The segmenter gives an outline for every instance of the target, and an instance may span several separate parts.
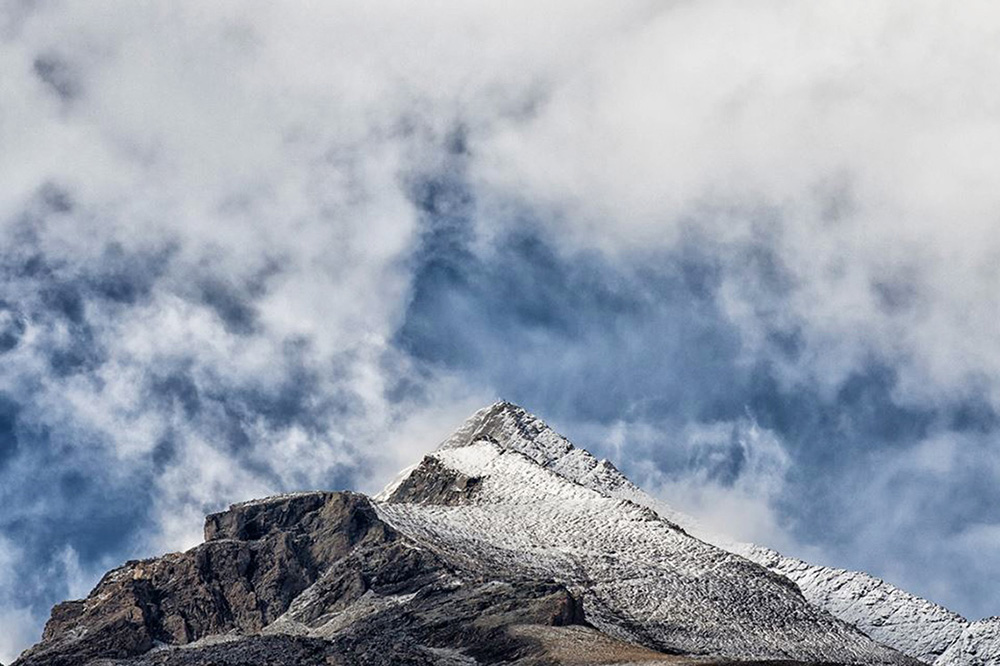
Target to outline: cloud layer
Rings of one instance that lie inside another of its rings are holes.
[[[192,545],[205,512],[247,497],[306,487],[376,488],[478,406],[499,395],[519,401],[683,507],[733,532],[839,565],[864,568],[974,616],[999,612],[981,581],[1000,575],[998,428],[1000,350],[994,331],[1000,308],[998,160],[998,12],[984,1],[957,13],[938,3],[805,5],[787,2],[572,3],[424,4],[419,12],[404,3],[90,3],[10,2],[0,10],[0,368],[0,625],[0,662],[33,640],[52,602],[85,593],[100,572],[124,559]]]

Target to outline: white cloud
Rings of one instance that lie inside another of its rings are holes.
[[[188,545],[196,533],[191,519],[206,507],[290,485],[323,485],[339,469],[359,466],[386,471],[380,459],[411,458],[397,449],[409,435],[384,445],[393,429],[437,430],[420,424],[470,408],[472,391],[443,379],[414,379],[449,407],[416,413],[426,401],[392,404],[386,392],[412,370],[389,343],[407,305],[410,274],[407,260],[416,243],[417,214],[406,189],[413,176],[440,168],[441,145],[460,123],[485,128],[538,102],[554,77],[568,74],[594,41],[614,27],[633,24],[644,12],[567,3],[542,10],[535,3],[491,8],[440,2],[416,13],[404,4],[317,4],[278,8],[264,3],[156,3],[140,7],[100,1],[85,8],[66,3],[40,4],[24,15],[5,15],[4,117],[0,129],[0,170],[14,174],[0,201],[7,247],[25,247],[17,261],[28,261],[33,251],[46,259],[56,280],[73,285],[104,268],[110,243],[127,256],[163,256],[146,292],[126,305],[83,298],[85,325],[33,317],[1,385],[16,392],[31,384],[38,392],[30,418],[87,432],[128,470],[143,463],[167,437],[181,448],[158,475],[157,547]],[[175,402],[173,409],[150,408],[149,376],[179,365],[200,396],[276,391],[301,368],[313,374],[302,403],[319,411],[330,408],[314,430],[240,417],[252,444],[244,466],[231,470],[233,453]],[[50,376],[44,355],[52,348],[75,345],[83,334],[102,362],[84,375]],[[24,310],[46,309],[34,280],[14,283]],[[61,198],[54,211],[40,190]],[[276,477],[258,473],[255,463],[278,471]]]
[[[926,401],[960,393],[972,382],[999,375],[1000,349],[992,333],[1000,276],[995,269],[1000,243],[995,232],[1000,206],[994,175],[1000,166],[1000,126],[994,121],[1000,93],[992,83],[1000,73],[1000,58],[993,47],[998,15],[994,5],[977,1],[958,14],[933,1],[895,5],[852,2],[829,5],[771,2],[753,5],[725,0],[673,4],[633,30],[611,32],[595,46],[570,77],[560,78],[535,118],[511,120],[482,140],[478,174],[485,183],[552,212],[554,229],[561,241],[628,255],[695,237],[716,246],[725,266],[724,303],[745,334],[749,357],[759,354],[768,329],[800,332],[806,353],[790,377],[834,385],[874,355],[898,363],[903,371],[899,398]],[[767,298],[740,259],[750,243],[766,246],[787,273],[792,286],[775,312],[760,311]]]
[[[410,257],[419,235],[419,215],[405,190],[413,177],[449,169],[441,147],[458,127],[466,130],[480,236],[488,238],[519,203],[529,208],[566,251],[594,248],[629,263],[694,240],[723,265],[719,302],[740,331],[748,360],[768,355],[769,333],[800,335],[801,354],[777,359],[786,379],[833,388],[875,356],[900,369],[899,400],[931,404],[981,391],[1000,406],[1000,346],[996,341],[1000,202],[993,174],[1000,172],[995,7],[978,1],[958,11],[936,2],[811,4],[706,0],[676,3],[424,3],[419,10],[399,2],[270,4],[261,2],[38,3],[26,14],[15,6],[0,10],[0,173],[0,242],[19,269],[40,254],[51,284],[83,283],[108,267],[110,245],[129,257],[163,255],[137,271],[157,274],[131,303],[85,298],[86,335],[67,319],[48,319],[40,279],[12,269],[6,300],[17,304],[27,323],[19,346],[6,355],[0,390],[34,396],[25,416],[120,462],[123,476],[148,467],[156,447],[171,437],[178,448],[154,476],[156,503],[141,551],[181,548],[198,539],[204,509],[286,487],[325,486],[344,468],[373,490],[474,407],[493,398],[490,387],[468,387],[447,376],[422,377],[391,344],[410,297]],[[785,536],[772,505],[789,462],[776,436],[749,421],[682,427],[673,437],[691,451],[713,447],[735,430],[747,456],[744,471],[729,485],[701,473],[662,480],[664,495],[685,497],[690,509],[735,535],[780,546]],[[302,422],[225,411],[244,394],[269,397],[299,385]],[[168,407],[151,407],[150,376],[177,369],[205,404],[196,418],[177,396]],[[92,372],[64,377],[52,372],[46,353],[81,339],[106,356]],[[786,283],[774,285],[747,261],[749,247],[763,247]],[[239,452],[230,451],[220,424],[236,419],[251,443]],[[401,380],[417,384],[425,397],[393,401],[387,397]],[[937,465],[947,448],[935,444],[925,458]]]

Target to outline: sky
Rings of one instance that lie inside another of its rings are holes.
[[[0,662],[38,639],[52,603],[84,596],[108,567],[198,544],[204,515],[234,502],[282,491],[318,488],[376,491],[480,407],[502,396],[536,413],[579,445],[612,460],[643,488],[720,530],[822,563],[869,572],[973,618],[1000,613],[1000,293],[1000,8],[987,1],[902,3],[682,0],[671,2],[347,2],[12,0],[0,4],[0,622]]]

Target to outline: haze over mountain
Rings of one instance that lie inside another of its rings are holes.
[[[862,574],[812,566],[763,548],[712,537],[724,549],[690,534],[698,525],[633,485],[611,464],[575,447],[530,413],[506,401],[476,411],[453,435],[373,498],[350,492],[303,492],[244,502],[205,519],[205,543],[189,551],[126,564],[109,572],[85,600],[62,603],[54,609],[41,643],[24,653],[14,666],[267,664],[611,664],[783,662],[912,666],[995,666],[1000,663],[1000,626],[995,619],[975,623]]]

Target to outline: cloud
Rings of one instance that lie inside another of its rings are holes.
[[[416,108],[405,57],[394,66],[404,24],[398,10],[381,26],[398,35],[376,51],[369,50],[381,28],[368,24],[367,10],[295,12],[237,6],[150,6],[142,10],[99,3],[85,11],[55,3],[5,9],[3,44],[3,171],[13,174],[0,198],[3,288],[0,327],[4,369],[0,381],[0,494],[6,507],[1,532],[24,541],[10,567],[26,577],[50,570],[49,579],[16,586],[0,605],[36,632],[51,603],[86,589],[104,569],[129,556],[188,547],[198,539],[203,515],[232,501],[298,487],[359,487],[370,491],[416,454],[406,432],[434,431],[424,424],[428,414],[459,421],[477,393],[419,373],[388,343],[408,296],[407,258],[417,226],[406,174],[421,172],[456,113],[421,94]],[[28,639],[21,632],[0,656],[7,661]]]
[[[121,558],[186,547],[198,539],[203,513],[251,496],[306,487],[376,488],[476,407],[500,395],[524,403],[570,435],[724,527],[920,585],[919,570],[934,571],[941,584],[927,591],[971,613],[994,611],[968,581],[996,575],[1000,563],[980,559],[964,573],[946,565],[955,552],[968,563],[994,523],[998,397],[996,189],[995,56],[990,4],[976,2],[959,15],[928,2],[892,8],[856,2],[827,6],[708,0],[676,3],[423,4],[419,13],[401,3],[270,5],[263,3],[9,3],[0,10],[0,169],[7,175],[0,196],[0,502],[9,569],[30,582],[0,596],[0,611],[21,633],[0,647],[3,662],[38,629],[50,603],[80,591]],[[920,550],[907,545],[908,528],[926,513],[938,516]],[[932,490],[905,481],[907,474],[934,480]]]
[[[717,254],[723,269],[720,299],[730,319],[739,324],[749,356],[761,355],[772,333],[799,336],[802,358],[787,369],[792,380],[837,385],[874,355],[898,365],[900,399],[932,402],[996,375],[997,349],[987,332],[997,313],[988,294],[996,291],[994,222],[1000,206],[988,174],[996,170],[998,130],[990,118],[998,97],[990,82],[1000,65],[991,45],[993,7],[979,2],[960,16],[945,16],[934,3],[917,3],[904,9],[855,2],[824,7],[774,2],[752,7],[732,1],[673,4],[639,27],[599,42],[572,77],[560,80],[536,115],[525,122],[510,122],[483,139],[478,177],[535,210],[566,243],[633,255],[650,247],[675,246],[694,234]],[[765,248],[775,282],[746,266],[747,252]]]
[[[0,623],[6,629],[0,636],[0,654],[9,657],[15,656],[34,638],[39,619],[33,616],[29,609],[16,603],[9,591],[13,591],[18,582],[14,573],[20,554],[10,541],[0,536]]]
[[[993,491],[998,473],[995,433],[940,431],[920,440],[902,456],[887,450],[872,450],[865,454],[867,473],[843,479],[842,498],[835,507],[846,519],[831,522],[831,528],[844,531],[844,536],[836,535],[843,546],[827,548],[827,557],[861,568],[878,568],[884,576],[907,589],[954,608],[965,609],[974,619],[995,612],[995,595],[981,584],[995,572],[998,563],[994,546],[1000,521],[994,509],[996,498]],[[885,553],[907,549],[908,557],[887,559]],[[955,571],[967,572],[959,577]]]
[[[680,511],[695,518],[700,526],[708,532],[747,542],[769,544],[777,548],[802,548],[788,532],[775,502],[784,494],[791,459],[778,434],[760,426],[749,414],[737,419],[707,423],[689,422],[677,430],[667,431],[646,424],[618,422],[608,434],[619,459],[640,461],[631,463],[629,471],[636,483]],[[669,450],[672,460],[650,459],[636,454],[645,447]]]

